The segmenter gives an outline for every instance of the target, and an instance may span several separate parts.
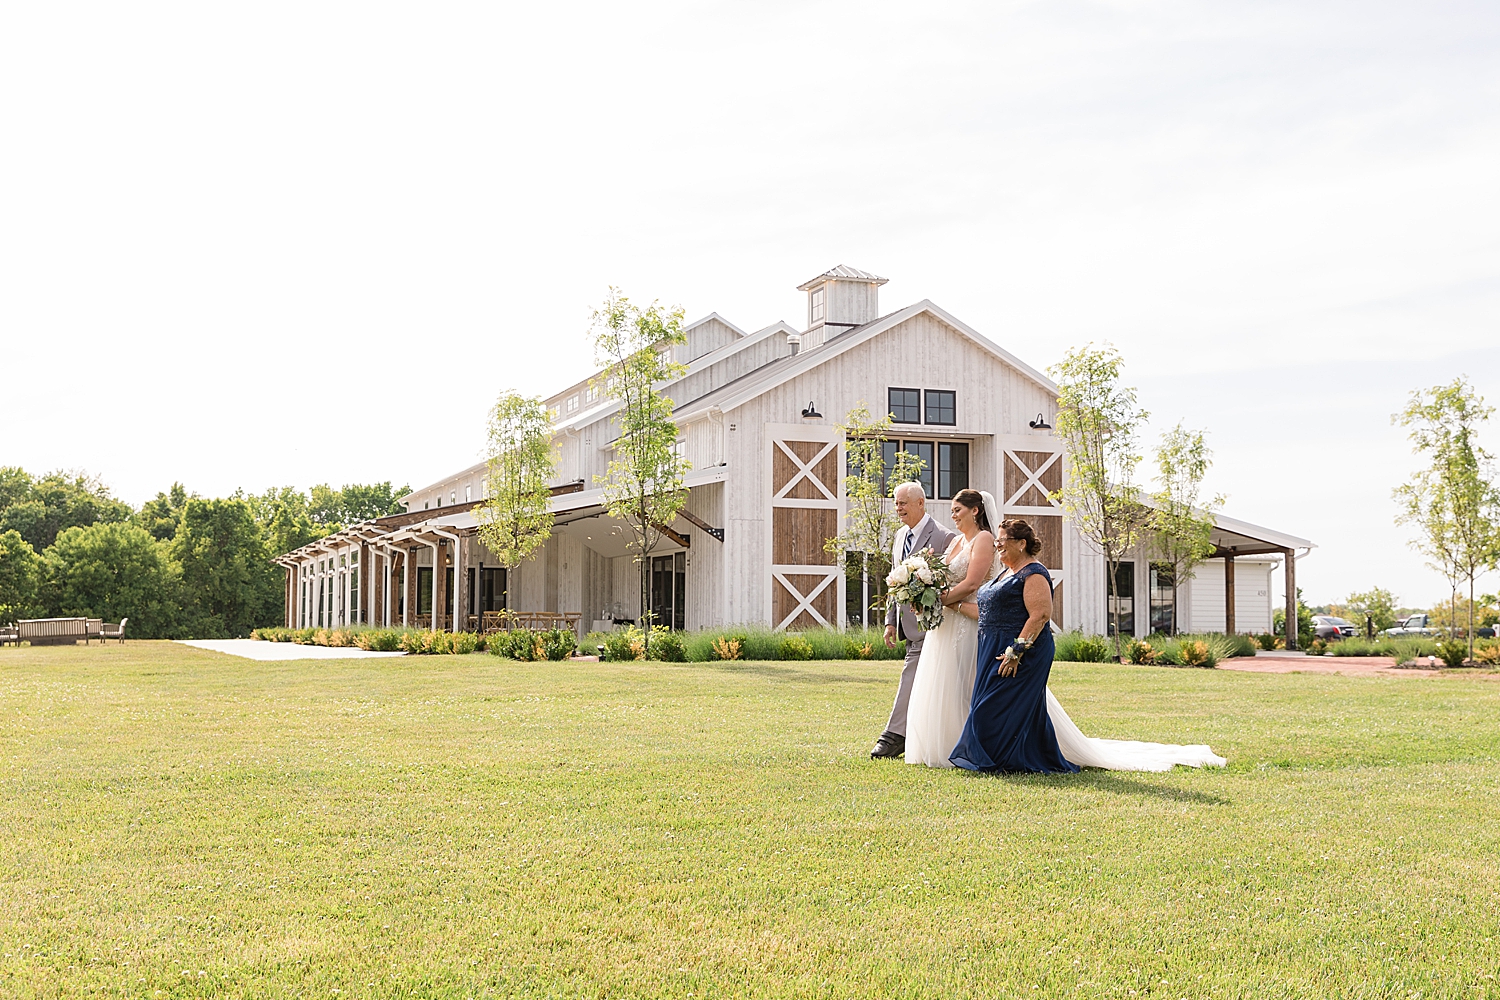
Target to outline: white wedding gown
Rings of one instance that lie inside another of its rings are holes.
[[[910,697],[905,762],[933,767],[953,767],[948,758],[957,744],[969,713],[976,671],[977,645],[977,623],[950,608],[937,628],[926,634]],[[1178,745],[1094,738],[1084,735],[1048,688],[1046,694],[1047,710],[1063,757],[1077,766],[1120,771],[1170,771],[1175,765],[1222,767],[1228,763],[1207,745]],[[950,576],[961,580],[968,570],[970,545],[964,542],[951,559]],[[985,580],[995,577],[1004,566],[996,558]]]
[[[977,646],[977,622],[961,614],[955,608],[947,608],[941,623],[925,636],[909,701],[905,755],[907,764],[925,764],[931,767],[952,767],[949,757],[958,742],[969,714],[976,672]],[[960,540],[949,561],[950,580],[962,580],[969,569],[971,543]],[[992,579],[1003,566],[990,549],[993,562],[984,580]]]

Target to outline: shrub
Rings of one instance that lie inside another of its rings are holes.
[[[1474,657],[1476,663],[1493,666],[1500,665],[1500,642],[1476,643]]]
[[[1255,637],[1260,649],[1269,651],[1278,648],[1278,637],[1270,632],[1264,632]]]
[[[1468,650],[1466,641],[1451,639],[1436,643],[1436,654],[1447,667],[1461,667],[1467,657]]]
[[[1258,642],[1254,637],[1242,634],[1224,636],[1230,648],[1229,657],[1253,657],[1258,647]]]
[[[790,633],[783,638],[780,645],[780,660],[809,660],[813,658],[814,651],[811,643],[804,637],[796,633]]]
[[[538,645],[544,658],[550,661],[559,661],[569,659],[577,650],[577,636],[571,629],[555,629],[536,633]]]
[[[454,654],[463,655],[474,653],[478,648],[482,639],[477,634],[469,632],[451,633],[452,650]]]
[[[852,638],[845,638],[845,658],[867,660],[873,658],[873,644],[867,641],[862,643]]]
[[[1106,637],[1087,635],[1075,630],[1063,632],[1055,637],[1056,650],[1055,659],[1060,661],[1075,662],[1109,662],[1113,655],[1112,645]]]
[[[740,659],[743,643],[743,637],[719,636],[712,641],[711,648],[711,659],[719,661],[731,661]]]
[[[1124,643],[1122,650],[1125,662],[1133,664],[1147,665],[1155,663],[1159,653],[1148,641],[1132,638]]]
[[[1307,648],[1306,652],[1310,655],[1319,656],[1323,655],[1327,652],[1329,645],[1323,638],[1314,638]]]
[[[606,634],[603,644],[605,650],[604,659],[611,661],[640,660],[645,659],[645,644],[643,631],[637,626],[631,626]]]
[[[652,659],[668,662],[683,662],[687,659],[685,640],[681,633],[657,627],[659,631],[655,631],[650,644],[649,653]]]

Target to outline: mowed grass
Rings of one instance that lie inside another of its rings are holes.
[[[1352,678],[1061,664],[1052,687],[1087,732],[1105,736],[1210,743],[1232,761],[1227,771],[996,778],[867,759],[890,705],[897,663],[515,664],[484,656],[260,664],[162,642],[0,652],[0,996],[287,997],[1468,997],[1499,996],[1500,682],[1481,676]]]

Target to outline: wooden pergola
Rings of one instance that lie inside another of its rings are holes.
[[[1305,555],[1316,546],[1311,541],[1220,515],[1215,517],[1215,526],[1210,536],[1215,548],[1212,557],[1224,560],[1226,634],[1234,634],[1236,630],[1235,605],[1235,559],[1239,556],[1273,554],[1282,556],[1286,597],[1286,649],[1297,650],[1297,606],[1295,566],[1299,551]]]

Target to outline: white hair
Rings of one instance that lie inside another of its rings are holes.
[[[892,495],[893,497],[903,491],[914,491],[925,501],[926,498],[925,491],[921,483],[916,481],[908,481],[898,484],[894,489]]]

